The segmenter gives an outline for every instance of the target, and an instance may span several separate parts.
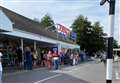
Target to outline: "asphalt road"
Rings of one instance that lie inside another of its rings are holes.
[[[3,83],[105,83],[105,68],[103,64],[102,63],[90,62],[88,63],[83,64],[76,66],[68,67],[60,69],[61,70],[58,70],[54,71],[56,70],[48,71],[49,70],[42,68],[44,69],[39,69],[31,71],[24,71],[12,74],[4,75],[3,79]],[[113,83],[120,83],[120,79],[116,79],[116,75],[115,73],[119,71],[118,66],[118,64],[116,63],[114,63],[113,76]]]

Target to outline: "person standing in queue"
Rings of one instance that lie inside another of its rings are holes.
[[[0,83],[2,83],[2,60],[1,62],[2,53],[0,51]]]
[[[18,61],[17,61],[20,68],[22,67],[22,59],[23,61],[22,52],[22,48],[20,47],[19,46],[16,50],[17,58],[18,56]]]
[[[56,69],[56,71],[59,67],[59,56],[56,50],[55,52],[54,50],[53,57],[54,69]]]
[[[25,52],[25,61],[26,65],[25,69],[30,70],[32,70],[32,56],[31,51],[29,47],[26,47]]]
[[[36,67],[37,65],[37,52],[38,51],[34,50],[32,52],[32,58],[33,66]]]
[[[46,66],[46,62],[45,53],[43,50],[41,53],[41,66],[44,67]]]
[[[103,62],[105,67],[106,67],[106,64],[107,56],[106,52],[102,52],[101,55],[101,62]]]
[[[52,51],[49,51],[47,55],[47,63],[48,69],[52,69]]]
[[[73,60],[74,56],[73,51],[70,56],[70,65],[73,66]]]
[[[81,51],[79,54],[81,62],[84,62],[84,53]]]

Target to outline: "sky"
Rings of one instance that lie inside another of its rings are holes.
[[[88,18],[88,20],[92,21],[92,23],[99,21],[104,28],[103,29],[105,33],[109,34],[109,26],[108,17],[109,19],[108,12],[109,8],[107,2],[104,6],[100,6],[99,4],[101,0],[0,0],[1,1],[3,6],[16,12],[17,13],[18,13],[32,19],[37,18],[40,20],[44,15],[48,13],[52,18],[55,22],[55,23],[59,23],[65,25],[66,27],[70,27],[76,18],[80,15],[82,15]],[[119,43],[120,45],[120,24],[119,26],[120,20],[120,0],[116,0],[116,9],[115,22],[114,37]]]

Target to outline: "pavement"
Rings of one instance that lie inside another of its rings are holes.
[[[50,70],[50,71],[45,68],[36,69],[31,71],[18,72],[10,74],[4,74],[3,79],[3,83],[104,83],[106,82],[105,77],[105,71],[106,69],[103,63],[96,63],[95,61],[91,61],[91,62],[84,63],[76,66],[66,67],[62,68],[58,70]],[[119,80],[120,75],[119,70],[120,70],[118,65],[120,64],[118,63],[114,63],[113,68],[114,66],[113,71],[113,83],[120,83],[120,78]],[[118,72],[118,78],[117,76],[116,72],[117,74]]]

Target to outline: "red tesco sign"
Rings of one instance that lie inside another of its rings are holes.
[[[70,30],[64,26],[60,24],[58,24],[58,32],[64,34],[65,36],[69,34],[70,32]]]

